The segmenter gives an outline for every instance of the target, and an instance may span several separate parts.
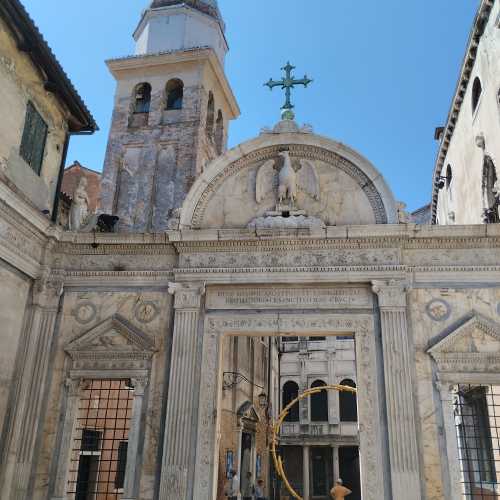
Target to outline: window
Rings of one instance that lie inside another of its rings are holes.
[[[216,122],[215,131],[215,142],[216,150],[218,154],[222,154],[223,150],[224,134],[224,127],[223,116],[221,110],[219,110]]]
[[[33,170],[36,174],[40,174],[42,165],[45,147],[48,131],[47,125],[32,103],[28,101],[24,127],[20,149],[20,155]]]
[[[451,165],[448,164],[446,170],[446,189],[450,189],[453,176],[452,171]]]
[[[500,459],[497,453],[499,447],[498,418],[496,414],[499,410],[500,398],[500,386],[472,386],[460,385],[455,388],[454,403],[455,422],[462,484],[463,499],[472,500],[483,498],[494,498],[498,483],[497,474]]]
[[[299,340],[298,337],[291,336],[289,337],[283,337],[281,338],[282,342],[297,342]]]
[[[123,489],[124,485],[126,466],[127,461],[128,441],[120,441],[118,448],[118,460],[116,473],[115,478],[115,489]]]
[[[138,114],[141,113],[149,113],[150,109],[151,99],[151,85],[148,83],[142,83],[136,86],[134,96],[134,107],[133,111]]]
[[[214,129],[215,111],[215,106],[213,93],[210,90],[207,107],[206,131],[208,137],[213,138]]]
[[[289,381],[284,384],[282,391],[282,410],[293,400],[298,397],[299,393],[299,388],[298,384],[292,381]],[[297,402],[290,410],[288,414],[285,419],[285,421],[290,422],[299,422],[299,405]]]
[[[121,498],[119,490],[123,488],[125,474],[128,439],[133,403],[133,391],[128,380],[87,380],[79,400],[74,442],[72,448],[71,461],[68,484],[68,497],[77,500],[87,500],[101,498],[108,500],[117,500]]]
[[[473,114],[476,111],[482,91],[482,85],[480,80],[477,76],[474,80],[472,90],[472,110]]]
[[[326,390],[323,390],[318,393],[312,395],[310,399],[311,401],[311,422],[328,422],[328,395]],[[311,388],[322,387],[326,385],[324,381],[318,380],[311,384]]]
[[[344,391],[339,392],[340,419],[341,422],[357,422],[358,418],[357,413],[357,402],[355,393]],[[350,379],[345,379],[339,384],[350,387],[356,388],[356,384]]]
[[[178,110],[182,109],[183,105],[183,101],[184,85],[182,81],[178,79],[172,79],[167,83],[166,88],[166,110]]]
[[[484,222],[489,223],[496,223],[500,222],[500,186],[498,180],[494,163],[490,157],[486,156],[483,163],[482,183],[484,210]]]

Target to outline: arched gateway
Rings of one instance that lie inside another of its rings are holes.
[[[291,336],[300,338],[334,336],[355,337],[359,407],[359,437],[363,500],[389,498],[390,483],[395,497],[421,498],[411,371],[406,369],[409,352],[406,318],[405,280],[398,267],[398,252],[383,244],[377,250],[364,243],[344,239],[333,242],[332,237],[346,235],[347,227],[369,225],[374,232],[377,225],[398,223],[395,200],[382,177],[370,163],[350,148],[314,134],[309,127],[299,128],[293,120],[283,120],[271,130],[264,130],[258,138],[233,149],[207,166],[188,194],[180,213],[179,265],[175,272],[176,282],[169,290],[176,296],[171,374],[160,494],[161,498],[190,498],[211,500],[216,498],[221,413],[218,409],[222,391],[221,345],[225,336]]]

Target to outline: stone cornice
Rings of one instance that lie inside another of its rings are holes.
[[[436,221],[436,215],[438,194],[438,190],[435,184],[435,180],[441,173],[453,135],[454,129],[459,116],[462,104],[469,82],[476,59],[478,47],[493,6],[495,0],[482,0],[476,15],[469,39],[456,88],[452,101],[450,109],[444,129],[434,169],[433,184],[432,188],[431,219],[434,225]]]

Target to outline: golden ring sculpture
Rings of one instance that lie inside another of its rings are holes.
[[[301,400],[323,391],[334,390],[338,392],[349,392],[357,394],[357,389],[352,387],[341,385],[327,385],[318,387],[305,390],[303,393],[293,400],[283,409],[273,427],[271,446],[271,453],[273,458],[274,466],[280,478],[281,478],[292,497],[298,500],[304,500],[292,487],[287,478],[284,470],[282,457],[277,452],[276,447],[279,441],[280,430],[283,423],[291,408]]]

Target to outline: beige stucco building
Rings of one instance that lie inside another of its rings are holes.
[[[499,111],[500,107],[500,5],[493,0],[481,1],[470,35],[448,117],[444,126],[436,130],[436,138],[439,142],[439,151],[434,172],[432,211],[433,222],[440,224],[467,224],[496,223],[500,221],[499,210],[500,188],[497,174],[500,162],[500,144],[498,140],[500,129]]]
[[[495,403],[500,381],[500,225],[421,225],[409,222],[378,169],[354,149],[297,124],[290,116],[229,151],[225,147],[228,122],[239,113],[223,70],[224,28],[215,0],[155,0],[140,22],[137,55],[108,63],[119,83],[103,181],[102,209],[121,217],[116,232],[70,232],[56,226],[7,174],[0,178],[0,325],[1,380],[0,393],[0,490],[5,500],[215,500],[221,491],[227,450],[256,472],[257,455],[266,453],[265,431],[257,437],[268,416],[276,418],[286,375],[306,386],[328,375],[328,383],[349,379],[357,385],[357,420],[342,424],[336,393],[328,393],[328,419],[312,422],[313,406],[301,405],[298,425],[309,426],[295,434],[293,421],[284,426],[280,444],[315,445],[320,426],[332,451],[331,481],[336,479],[335,447],[359,446],[360,487],[362,500],[470,500],[496,494],[499,447]],[[169,26],[202,26],[203,40],[161,41]],[[280,357],[303,355],[310,363],[299,370],[289,358],[288,374],[269,361],[279,348]],[[325,345],[288,354],[284,345],[294,337]],[[480,8],[498,12],[498,1],[483,0]],[[12,147],[14,138],[1,132],[0,148]],[[229,387],[236,375],[245,376],[252,384]],[[252,369],[269,353],[268,372]],[[266,388],[267,402],[261,406],[259,385]],[[493,137],[485,142],[491,149],[498,139]]]

